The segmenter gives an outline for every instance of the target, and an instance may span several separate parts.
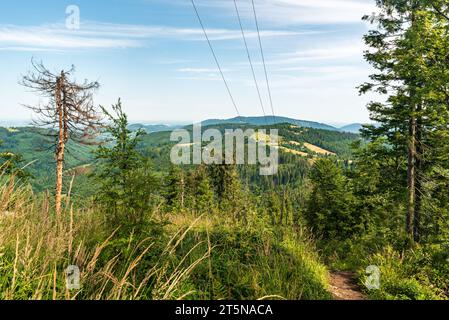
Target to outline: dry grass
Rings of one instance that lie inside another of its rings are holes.
[[[310,155],[308,154],[307,153],[295,150],[285,147],[280,147],[280,149],[288,153],[294,154],[300,156],[304,157],[308,157]]]
[[[311,144],[309,143],[304,143],[304,146],[308,149],[318,154],[325,155],[337,155],[334,153],[319,147]]]
[[[249,212],[247,218],[252,222],[242,226],[229,217],[211,214],[198,215],[184,212],[170,215],[171,223],[164,228],[164,235],[136,240],[134,235],[122,238],[119,229],[108,233],[103,225],[104,215],[93,206],[83,209],[74,208],[68,199],[61,220],[55,218],[51,197],[47,194],[36,195],[27,187],[16,186],[13,180],[0,182],[0,300],[80,300],[199,299],[275,299],[280,298],[297,299],[326,298],[326,270],[304,237],[277,239],[264,220],[256,219],[255,212]],[[79,266],[81,290],[68,291],[66,285],[66,268],[72,265]]]
[[[112,299],[121,300],[150,298],[155,299],[170,299],[186,297],[186,293],[181,293],[179,288],[195,267],[210,255],[210,251],[206,251],[202,256],[189,265],[183,263],[187,258],[186,255],[178,265],[173,267],[170,258],[185,237],[187,230],[180,230],[166,243],[163,254],[146,272],[143,277],[136,277],[137,270],[144,259],[151,251],[154,245],[149,239],[142,240],[131,253],[124,264],[121,253],[105,262],[102,255],[113,239],[114,233],[93,245],[92,239],[100,239],[98,235],[102,233],[102,216],[93,209],[75,209],[70,206],[66,209],[61,220],[57,220],[54,216],[50,199],[47,195],[37,196],[27,187],[16,186],[13,179],[9,181],[1,177],[3,181],[0,185],[0,299],[12,300],[20,299],[47,300],[86,299],[93,300]],[[66,268],[71,265],[79,266],[81,273],[81,289],[76,291],[66,290]]]

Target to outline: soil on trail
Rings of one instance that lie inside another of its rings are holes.
[[[348,272],[336,271],[338,272],[331,272],[330,279],[330,291],[335,300],[365,300],[366,298],[362,293],[359,286],[357,284],[356,279],[354,273]]]

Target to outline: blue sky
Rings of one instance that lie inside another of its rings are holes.
[[[133,121],[157,122],[180,121],[185,122],[237,116],[235,110],[228,96],[189,0],[81,0],[77,1],[45,0],[0,1],[0,57],[2,64],[0,75],[0,119],[30,119],[30,111],[20,105],[39,103],[39,98],[18,85],[19,78],[31,68],[31,59],[42,60],[48,68],[55,71],[75,65],[77,79],[98,80],[102,86],[95,98],[96,103],[108,106],[121,97],[126,111]],[[279,115],[331,123],[367,122],[369,117],[365,107],[370,97],[359,97],[355,88],[366,79],[371,70],[362,57],[364,46],[361,39],[370,27],[360,20],[364,14],[370,14],[374,9],[373,0],[255,0],[272,90],[275,113]],[[229,84],[241,115],[253,116],[262,114],[235,11],[233,0],[195,0]],[[237,0],[266,110],[270,109],[251,4],[251,0]],[[81,25],[79,30],[66,29],[66,7],[75,4],[80,10]]]

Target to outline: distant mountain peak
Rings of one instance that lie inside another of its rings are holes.
[[[342,131],[352,133],[360,133],[360,130],[363,128],[364,124],[358,123],[354,123],[352,124],[346,125],[340,128],[339,127],[340,131]]]

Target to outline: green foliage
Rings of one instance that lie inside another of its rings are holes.
[[[362,217],[353,211],[354,203],[355,199],[348,186],[348,182],[341,170],[332,160],[326,159],[321,159],[316,162],[311,173],[311,179],[313,186],[312,192],[308,203],[307,216],[310,225],[316,234],[327,239],[336,238],[343,239],[349,237],[360,230],[362,221]]]
[[[188,203],[195,213],[205,213],[209,214],[214,213],[217,206],[217,202],[215,198],[214,189],[211,182],[207,169],[203,166],[199,166],[196,170],[190,172],[188,178],[187,195],[188,199]]]
[[[251,220],[251,224],[244,226],[230,222],[223,224],[223,219],[212,221],[208,219],[201,219],[188,234],[177,252],[177,257],[183,257],[191,247],[197,244],[197,248],[185,263],[188,265],[195,261],[206,251],[210,249],[211,253],[192,273],[184,285],[186,291],[191,290],[192,294],[187,297],[191,299],[232,299],[241,300],[267,297],[273,299],[329,299],[330,295],[327,291],[327,276],[326,269],[319,263],[310,243],[306,239],[292,236],[290,230],[287,237],[278,236],[262,221]]]
[[[351,157],[352,153],[351,144],[361,139],[360,135],[352,133],[332,131],[320,129],[316,129],[300,127],[294,127],[287,125],[279,125],[279,134],[283,139],[284,143],[288,143],[291,141],[303,143],[306,142],[337,154],[342,159],[347,159]],[[289,144],[289,148],[297,149],[297,146]],[[311,152],[307,149],[298,149],[300,151]]]
[[[17,177],[22,180],[26,180],[30,178],[30,174],[25,170],[24,166],[24,161],[22,155],[18,154],[15,154],[11,152],[0,152],[0,176],[4,175]],[[0,148],[3,143],[0,139]]]
[[[435,299],[447,296],[447,248],[442,244],[447,243],[448,225],[447,192],[440,192],[447,189],[449,162],[447,145],[449,140],[448,128],[449,116],[447,86],[441,84],[448,82],[449,32],[449,20],[444,16],[448,8],[439,1],[411,1],[390,0],[377,2],[378,12],[364,18],[377,26],[365,36],[365,42],[371,49],[365,53],[365,58],[376,70],[368,82],[360,86],[360,93],[373,92],[386,96],[383,102],[371,102],[368,106],[371,118],[377,125],[364,126],[363,135],[369,144],[355,143],[354,158],[346,174],[350,182],[346,192],[354,197],[353,210],[359,215],[363,233],[354,235],[343,242],[334,239],[321,242],[327,262],[342,268],[360,270],[361,280],[365,277],[364,272],[367,265],[375,265],[381,268],[381,289],[369,292],[370,297],[376,299]],[[414,240],[421,244],[414,246],[410,240],[410,229],[406,231],[406,213],[414,227]],[[338,183],[333,186],[339,191]]]
[[[447,102],[448,90],[444,84],[449,80],[447,60],[449,56],[449,23],[443,12],[445,7],[434,1],[410,1],[390,0],[377,2],[380,12],[364,19],[376,24],[376,29],[369,32],[365,37],[365,41],[372,49],[364,56],[378,71],[370,77],[370,81],[360,87],[361,93],[373,91],[386,96],[385,102],[371,102],[368,107],[372,120],[377,122],[378,126],[366,126],[363,135],[375,145],[376,152],[380,150],[379,145],[383,143],[381,155],[383,155],[382,171],[390,170],[389,174],[381,175],[386,184],[396,185],[397,199],[405,193],[408,186],[409,198],[403,197],[402,202],[408,205],[408,218],[413,221],[415,242],[430,236],[435,236],[435,232],[424,227],[440,213],[438,208],[429,208],[429,203],[436,199],[447,202],[448,198],[438,193],[432,186],[437,181],[444,179],[440,174],[433,173],[448,170],[449,160],[447,156],[449,111]],[[409,174],[407,182],[406,169]]]
[[[391,149],[385,146],[385,141],[381,139],[362,147],[360,144],[356,144],[355,158],[350,170],[346,173],[350,178],[352,188],[356,201],[354,204],[354,209],[363,219],[365,234],[378,239],[388,239],[392,244],[405,237],[404,223],[404,196],[407,191],[399,181],[405,181],[404,172],[398,169],[398,164],[395,159],[390,158],[390,154]],[[397,177],[393,181],[391,177]]]
[[[166,182],[164,194],[166,201],[167,209],[174,211],[184,209],[186,189],[185,191],[185,174],[180,168],[176,166],[171,166],[170,170],[166,179]]]
[[[383,251],[375,254],[366,259],[365,265],[376,265],[380,270],[380,289],[377,289],[369,291],[370,298],[375,299],[398,300],[433,300],[443,298],[442,292],[434,287],[429,280],[428,276],[423,269],[414,264],[417,262],[414,252],[406,253],[411,255],[404,258],[390,247],[386,247]],[[361,278],[362,281],[366,281],[365,274]]]
[[[54,189],[55,173],[55,161],[54,154],[51,149],[55,142],[52,136],[55,134],[50,129],[31,127],[21,127],[12,129],[0,128],[0,139],[3,143],[0,147],[0,153],[10,153],[22,156],[20,166],[26,166],[26,171],[33,178],[28,180],[32,185],[35,191],[40,192]],[[72,196],[80,200],[87,197],[93,191],[88,182],[81,177],[84,173],[90,170],[89,164],[91,164],[93,159],[92,152],[94,146],[86,145],[70,140],[66,146],[65,165],[67,169],[64,173],[70,176],[64,186],[64,191],[68,190],[71,178],[74,172],[79,179],[75,179],[72,190],[73,190]]]
[[[138,138],[144,133],[140,131],[134,134],[128,129],[128,120],[122,109],[120,99],[117,104],[113,106],[113,115],[102,109],[112,123],[105,129],[114,139],[113,143],[107,146],[100,146],[96,152],[96,158],[99,162],[94,175],[98,185],[98,192],[96,196],[96,200],[107,214],[106,220],[113,229],[124,225],[121,230],[144,230],[145,223],[149,221],[148,216],[154,204],[154,198],[157,188],[157,181],[152,172],[148,161],[137,151]]]
[[[329,299],[326,268],[321,264],[311,241],[301,234],[287,228],[281,233],[274,231],[265,220],[252,213],[246,225],[224,216],[208,214],[199,218],[185,214],[171,215],[171,224],[161,224],[165,232],[141,239],[136,232],[118,237],[103,222],[106,208],[94,206],[81,210],[73,210],[67,218],[57,221],[51,213],[46,198],[42,199],[27,189],[20,188],[9,190],[1,185],[0,190],[0,202],[13,209],[17,216],[0,217],[0,299],[80,299],[124,299],[128,300],[177,299]],[[67,291],[65,287],[65,267],[75,264],[82,270],[81,290]],[[145,230],[154,231],[145,224]]]
[[[227,212],[231,212],[232,216],[236,218],[241,217],[244,215],[243,187],[239,178],[237,168],[235,165],[213,165],[208,167],[208,175],[210,178],[210,183],[215,193],[216,199],[219,204],[221,210]]]

